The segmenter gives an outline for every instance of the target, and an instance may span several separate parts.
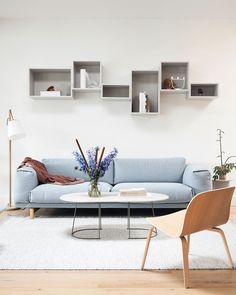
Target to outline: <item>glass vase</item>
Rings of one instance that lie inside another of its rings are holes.
[[[88,195],[91,197],[100,197],[101,195],[101,190],[100,185],[98,181],[90,181],[90,183],[88,189]]]

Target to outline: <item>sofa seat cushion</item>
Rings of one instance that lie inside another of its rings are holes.
[[[64,194],[66,194],[78,192],[87,192],[88,188],[89,182],[84,182],[84,183],[73,185],[63,185],[47,184],[43,184],[38,186],[34,189],[31,191],[29,201],[33,203],[65,203],[64,201],[60,200],[60,197]],[[101,190],[105,192],[109,192],[112,188],[112,186],[108,183],[104,182],[100,182]]]
[[[178,183],[159,183],[143,182],[141,183],[121,183],[117,184],[113,187],[112,191],[117,192],[115,191],[120,191],[120,189],[141,188],[145,188],[147,192],[160,193],[162,193],[167,195],[170,197],[166,200],[160,202],[165,203],[185,203],[190,201],[193,195],[191,187]]]

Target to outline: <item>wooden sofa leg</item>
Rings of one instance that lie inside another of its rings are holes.
[[[34,219],[36,210],[35,208],[30,208],[30,218],[33,219]]]

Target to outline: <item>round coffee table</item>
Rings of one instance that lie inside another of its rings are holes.
[[[82,192],[84,193],[74,193],[62,195],[60,199],[66,202],[75,203],[75,207],[73,220],[72,227],[72,236],[77,238],[84,239],[100,239],[101,235],[102,225],[102,217],[101,212],[102,204],[113,203],[118,203],[127,204],[127,220],[128,238],[131,239],[131,230],[148,230],[143,228],[132,228],[130,225],[130,210],[132,204],[151,204],[152,208],[152,215],[155,216],[154,212],[154,208],[153,204],[164,200],[168,199],[168,196],[164,194],[154,193],[149,193],[145,196],[138,196],[132,195],[126,196],[122,196],[117,192],[102,192],[101,197],[88,197],[88,193]],[[98,204],[98,228],[87,228],[74,230],[77,208],[78,204]],[[90,230],[98,230],[98,237],[94,238],[95,237],[89,237],[83,238],[75,235],[78,233],[83,231],[87,231]],[[147,237],[142,237],[140,238],[133,238],[136,239],[144,239]]]

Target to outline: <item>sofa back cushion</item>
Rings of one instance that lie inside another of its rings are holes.
[[[42,161],[43,163],[46,167],[49,174],[58,175],[62,175],[72,177],[81,178],[85,180],[85,181],[89,181],[89,177],[85,174],[79,170],[79,166],[78,162],[74,159],[58,159],[54,158],[56,159],[43,159]],[[105,176],[100,179],[102,182],[106,182],[110,184],[113,184],[113,164],[112,162],[108,170],[105,175]]]
[[[171,158],[137,159],[128,158],[118,159],[120,158],[114,160],[114,184],[125,182],[176,182],[181,183],[184,170],[186,166],[186,162],[185,158],[180,157],[176,158]]]

